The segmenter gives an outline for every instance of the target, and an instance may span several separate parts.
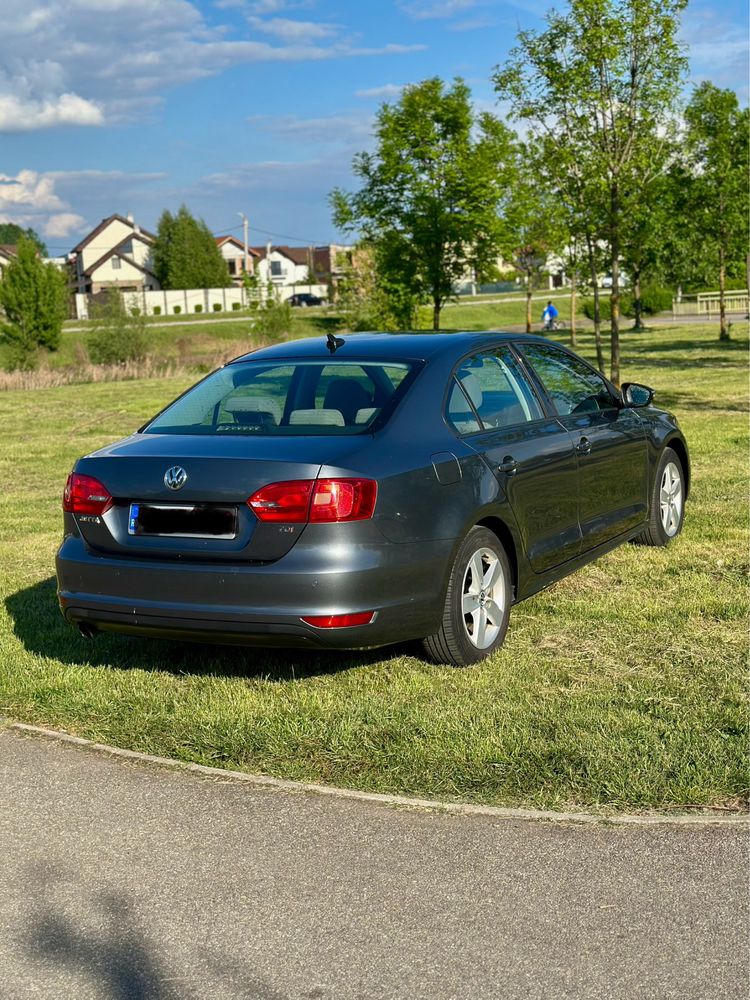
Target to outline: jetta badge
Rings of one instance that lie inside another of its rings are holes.
[[[175,491],[181,489],[185,484],[188,478],[186,471],[181,466],[173,466],[167,470],[164,476],[164,483],[169,489]]]

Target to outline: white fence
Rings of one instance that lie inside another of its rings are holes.
[[[248,294],[243,287],[232,286],[226,288],[153,291],[132,291],[123,293],[124,300],[130,310],[153,316],[160,315],[164,316],[206,314],[217,315],[239,311],[249,306]],[[275,286],[275,291],[281,301],[285,301],[297,292],[310,293],[322,298],[327,296],[328,290],[326,285],[303,285]],[[75,298],[75,319],[88,319],[91,295],[76,293]]]
[[[673,317],[688,315],[718,316],[720,309],[720,295],[717,291],[709,293],[700,293],[695,296],[684,297],[679,301],[673,300],[672,307]],[[733,290],[725,293],[725,307],[727,313],[748,313],[748,290],[740,291]]]

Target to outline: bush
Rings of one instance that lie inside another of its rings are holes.
[[[93,362],[99,364],[114,364],[143,359],[146,353],[147,341],[145,317],[139,314],[132,314],[128,312],[121,293],[116,288],[108,292],[106,302],[92,306],[93,329],[87,340],[88,351]]]
[[[641,298],[643,315],[652,315],[671,308],[673,295],[671,291],[663,286],[651,285],[642,286]],[[629,318],[634,317],[634,299],[631,289],[621,294],[620,311],[622,316]],[[611,318],[609,293],[605,291],[600,296],[600,315],[602,322],[610,322]],[[581,309],[587,318],[594,320],[594,301],[593,296],[582,300]]]
[[[643,312],[648,315],[652,315],[663,311],[670,310],[672,306],[673,296],[671,289],[662,286],[654,285],[647,285],[642,287],[641,299]]]
[[[153,313],[153,314],[157,316],[161,315],[162,310],[161,306],[156,305],[158,306],[154,306]]]
[[[215,304],[214,302],[212,308],[214,312],[221,312],[222,310],[222,306],[220,303],[216,302]]]
[[[270,297],[262,308],[257,311],[253,332],[263,337],[274,340],[289,332],[292,320],[292,309],[288,302],[279,302]]]
[[[177,315],[181,314],[182,310],[181,306],[177,305],[175,305],[173,309],[174,314]]]
[[[232,310],[235,311],[240,311],[241,307],[241,303],[237,302],[233,302],[232,305]]]
[[[197,313],[202,313],[203,309],[203,305],[199,303],[194,306],[194,312]]]

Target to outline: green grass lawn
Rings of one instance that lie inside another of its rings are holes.
[[[56,606],[52,564],[61,529],[60,493],[75,458],[131,431],[189,383],[188,377],[0,393],[0,588],[0,713],[117,745],[201,763],[364,789],[500,804],[613,810],[739,804],[746,790],[747,516],[747,339],[721,345],[714,327],[692,326],[623,337],[623,379],[643,381],[657,388],[657,402],[676,411],[692,450],[694,484],[683,534],[666,550],[625,546],[514,609],[505,648],[481,666],[460,671],[428,665],[411,646],[349,654],[219,648],[108,636],[87,643],[63,621]],[[582,335],[582,353],[592,357],[591,335]]]

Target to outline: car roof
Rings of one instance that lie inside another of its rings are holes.
[[[335,352],[336,361],[350,358],[380,360],[427,360],[440,355],[449,354],[459,357],[473,350],[479,350],[502,341],[550,343],[547,338],[525,334],[516,334],[505,331],[494,331],[478,333],[462,331],[458,332],[395,333],[375,332],[337,335],[344,342]],[[255,350],[234,359],[231,363],[253,360],[330,358],[331,354],[325,333],[317,337],[292,340]]]

